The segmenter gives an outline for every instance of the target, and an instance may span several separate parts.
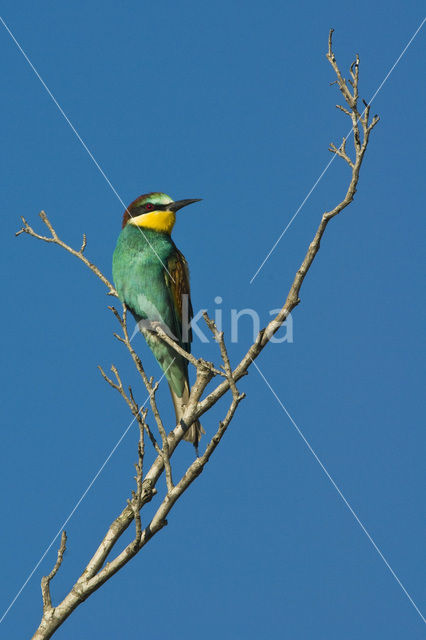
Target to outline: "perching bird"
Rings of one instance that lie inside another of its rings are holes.
[[[148,344],[163,370],[168,381],[176,414],[176,425],[180,422],[189,396],[188,361],[176,352],[155,333],[155,327],[159,326],[185,350],[190,352],[191,333],[189,325],[192,317],[188,266],[185,258],[175,245],[170,235],[176,220],[176,211],[200,199],[174,201],[164,193],[155,192],[141,196],[131,203],[124,213],[122,227],[113,256],[113,278],[119,297],[133,314]],[[193,443],[197,448],[203,429],[197,420],[185,433],[184,439]]]

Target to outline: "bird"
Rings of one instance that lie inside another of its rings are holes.
[[[190,393],[187,360],[159,337],[155,328],[160,327],[182,348],[190,353],[192,337],[190,324],[193,314],[190,296],[190,288],[188,263],[170,236],[176,221],[176,212],[186,206],[200,201],[201,199],[187,199],[175,201],[163,192],[151,192],[137,197],[125,210],[122,221],[122,226],[113,255],[113,279],[119,298],[132,313],[147,343],[161,367],[168,382],[176,415],[176,424],[180,424]],[[197,419],[184,433],[184,439],[193,443],[198,456],[198,446],[201,436],[205,431]]]

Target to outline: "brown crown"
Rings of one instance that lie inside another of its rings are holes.
[[[135,205],[139,203],[139,201],[153,194],[153,192],[145,194],[141,195],[137,198],[128,206],[123,215],[122,222],[122,228],[124,228],[132,216],[132,209]]]

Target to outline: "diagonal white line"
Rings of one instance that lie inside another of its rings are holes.
[[[337,156],[334,153],[333,156],[315,182],[282,232],[250,280],[250,284],[252,284],[275,249],[311,195]],[[426,20],[426,17],[425,17],[412,36],[398,57],[395,61],[369,101],[370,106],[378,94],[413,41],[423,26]],[[345,137],[347,140],[353,133],[352,127],[348,132]],[[362,113],[364,116],[365,110]]]
[[[334,480],[304,435],[301,430],[284,405],[279,397],[254,360],[252,361],[259,374],[285,413],[308,448],[310,452],[314,457],[329,480],[352,515],[377,552],[404,593],[424,623],[426,624],[425,618],[393,569],[354,510],[351,506]]]
[[[2,17],[0,15],[0,20],[3,25],[15,44],[50,97],[73,132],[113,192],[125,210],[129,213],[130,217],[134,217],[130,213],[117,191],[105,173],[80,135],[47,85],[10,29]],[[137,227],[152,250],[174,283],[174,279],[143,231],[138,225]]]
[[[371,104],[387,80],[409,47],[423,26],[426,20],[426,16],[420,24],[404,48],[401,53],[392,66],[379,86],[375,92],[370,100],[370,104]]]
[[[281,233],[276,241],[260,265],[255,273],[250,280],[251,285],[255,279],[285,234],[303,207],[318,184],[321,180],[336,157],[335,153],[315,182],[306,196],[290,220],[287,225]],[[349,137],[350,133],[348,133],[346,137],[347,139]]]
[[[129,424],[104,461],[81,496],[78,500],[69,514],[60,527],[58,531],[53,538],[19,590],[3,614],[0,619],[0,624],[1,624],[16,601],[36,571],[67,524],[70,520],[89,491],[94,484],[113,455],[133,424],[137,417],[136,415]],[[165,376],[168,370],[173,363],[175,359],[175,357],[162,375],[158,382],[158,386]],[[140,407],[139,412],[142,410],[150,398],[153,392],[151,392]]]

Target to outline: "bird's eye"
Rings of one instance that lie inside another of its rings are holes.
[[[147,210],[151,210],[153,209],[153,205],[150,203],[148,203],[145,205]]]

